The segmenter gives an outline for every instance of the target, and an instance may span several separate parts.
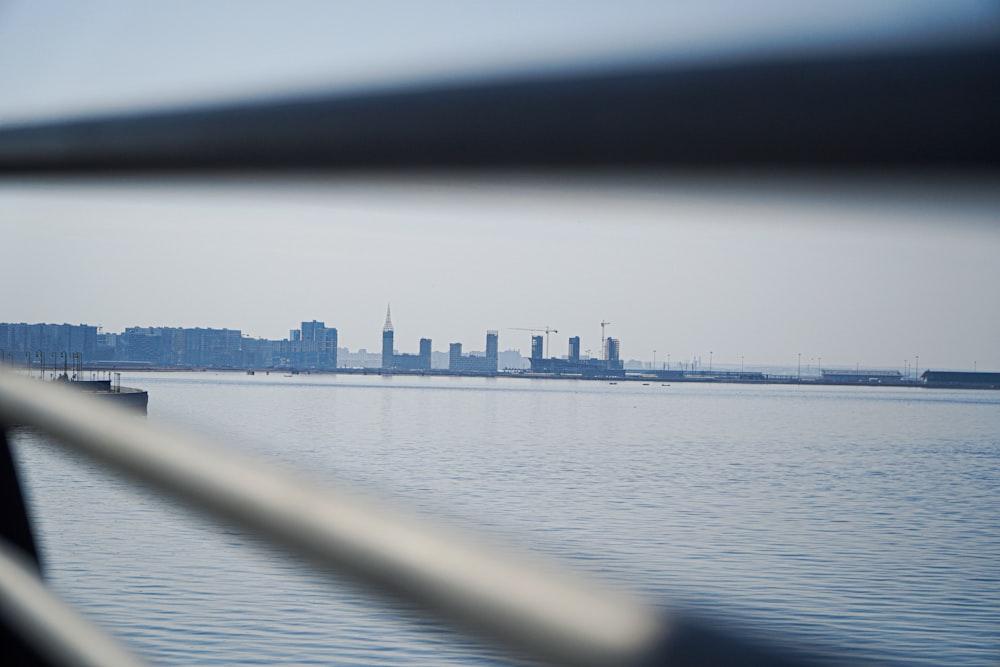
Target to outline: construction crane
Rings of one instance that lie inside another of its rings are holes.
[[[605,342],[605,326],[612,324],[609,322],[601,320],[603,321],[600,324],[602,331],[601,339],[602,341],[602,355],[603,359],[607,360],[607,348]]]
[[[545,356],[548,357],[549,341],[549,333],[558,333],[558,330],[549,328],[547,325],[545,328],[519,328],[515,327],[510,329],[512,330],[529,331],[533,333],[539,333],[544,332],[546,336],[545,349]]]

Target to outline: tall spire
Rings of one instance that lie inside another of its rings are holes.
[[[383,332],[388,332],[393,331],[393,326],[391,321],[391,317],[390,304],[387,303],[387,310],[385,322],[383,328]]]

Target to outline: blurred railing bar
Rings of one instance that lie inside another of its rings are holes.
[[[313,169],[488,168],[581,168],[646,167],[732,169],[927,169],[996,170],[1000,161],[1000,139],[995,122],[1000,106],[997,29],[986,27],[985,34],[951,45],[922,45],[869,52],[855,50],[850,40],[832,51],[769,57],[595,66],[571,71],[513,73],[506,77],[405,85],[370,91],[305,91],[297,96],[237,100],[190,108],[168,108],[0,126],[0,174],[61,174],[218,171],[296,171]]]
[[[213,514],[235,522],[335,571],[352,575],[394,597],[420,604],[461,625],[469,626],[503,644],[560,665],[628,665],[647,661],[659,648],[668,626],[659,612],[626,597],[567,576],[565,572],[505,554],[395,509],[310,484],[257,462],[251,462],[199,439],[174,434],[90,397],[22,377],[0,373],[0,422],[35,427],[71,448]]]
[[[21,549],[0,538],[0,614],[6,627],[13,629],[39,653],[53,664],[77,667],[141,667],[145,664],[120,647],[118,643],[94,625],[79,615],[48,591],[37,570]],[[8,655],[4,659],[9,661],[13,657]]]

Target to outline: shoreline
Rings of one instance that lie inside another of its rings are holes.
[[[890,380],[879,378],[841,380],[814,376],[801,377],[757,372],[650,370],[625,371],[620,375],[603,375],[587,376],[576,374],[543,373],[526,370],[514,370],[493,372],[453,371],[446,369],[400,370],[388,370],[377,368],[300,369],[282,368],[190,367],[140,366],[129,364],[110,364],[93,367],[85,365],[82,370],[86,372],[154,372],[158,373],[201,372],[243,373],[249,375],[258,373],[288,375],[366,375],[414,377],[423,376],[539,379],[548,380],[577,380],[589,382],[672,383],[775,385],[874,387],[903,387],[929,389],[973,389],[1000,390],[1000,385],[987,382],[957,382],[945,383],[927,382],[921,379],[908,379]],[[985,373],[968,373],[969,377],[992,375]]]

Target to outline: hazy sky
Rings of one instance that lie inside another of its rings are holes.
[[[318,319],[338,328],[342,346],[378,349],[386,303],[391,300],[399,350],[415,353],[420,337],[432,337],[436,351],[455,341],[482,350],[485,329],[500,329],[500,347],[528,350],[528,334],[511,328],[551,326],[553,354],[565,354],[567,336],[581,335],[583,349],[599,352],[601,320],[612,322],[607,333],[622,339],[622,357],[679,361],[712,357],[716,364],[795,364],[800,352],[805,364],[901,366],[919,354],[921,367],[1000,369],[1000,188],[995,181],[969,191],[926,185],[870,198],[864,189],[837,182],[820,187],[785,182],[705,182],[677,176],[613,177],[585,183],[499,175],[477,180],[441,174],[386,181],[339,178],[304,184],[121,185],[45,184],[0,180],[0,321],[89,323],[115,332],[134,325],[229,327],[253,336],[283,338],[303,320]],[[729,58],[834,45],[878,48],[911,39],[962,39],[1000,27],[1000,6],[984,0],[860,2],[620,2],[236,3],[33,2],[10,0],[0,5],[0,123],[154,105],[182,104],[266,92],[346,88],[537,67],[560,67],[592,60]]]
[[[501,349],[518,348],[527,355],[529,334],[512,328],[553,327],[552,354],[565,354],[567,336],[581,335],[583,349],[599,350],[601,320],[612,322],[606,332],[621,339],[623,357],[679,362],[697,357],[724,364],[795,364],[801,351],[805,364],[900,366],[920,354],[920,367],[1000,369],[1000,225],[1000,191],[995,181],[975,190],[920,186],[876,197],[860,186],[760,180],[703,181],[674,176],[628,178],[622,175],[580,183],[560,179],[439,175],[385,180],[334,178],[312,182],[96,185],[0,183],[2,321],[90,323],[118,332],[127,326],[191,326],[239,328],[252,337],[283,338],[303,320],[319,319],[339,329],[341,346],[378,350],[386,303],[391,301],[398,349],[416,353],[419,337],[432,337],[436,351],[458,340],[468,349],[482,349],[485,329],[499,329]]]

